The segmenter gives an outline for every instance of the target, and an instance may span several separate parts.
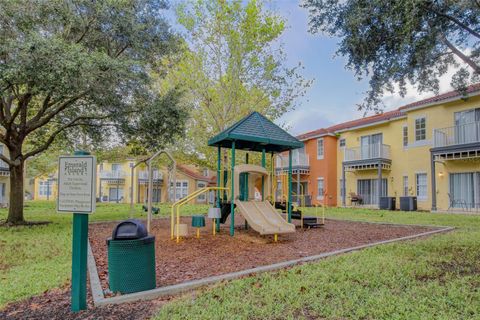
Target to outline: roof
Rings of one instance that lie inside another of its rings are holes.
[[[479,83],[468,86],[465,92],[460,92],[455,90],[411,103],[394,110],[362,118],[349,121],[328,127],[315,130],[297,136],[298,139],[305,140],[330,134],[334,134],[348,129],[365,126],[371,124],[387,121],[405,116],[408,111],[415,108],[425,107],[442,102],[454,99],[457,99],[473,95],[480,94],[480,83]]]
[[[181,164],[177,164],[177,169],[178,169],[195,180],[198,180],[208,182],[211,180],[211,177],[208,177],[201,174]]]
[[[208,142],[208,146],[218,146],[230,149],[234,140],[236,149],[256,151],[262,151],[263,148],[268,152],[280,152],[303,147],[303,143],[278,126],[261,114],[257,112],[253,112],[212,138]]]

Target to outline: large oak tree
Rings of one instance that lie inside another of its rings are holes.
[[[94,1],[88,0],[3,0],[0,4],[0,141],[8,148],[9,156],[0,155],[0,159],[6,162],[10,169],[10,203],[7,224],[24,224],[23,207],[24,160],[44,152],[59,137],[76,140],[86,133],[97,133],[96,137],[105,137],[112,128],[129,130],[117,131],[118,136],[130,136],[135,132],[141,135],[153,127],[159,141],[172,140],[175,134],[183,129],[185,112],[176,109],[177,94],[174,90],[162,97],[157,96],[151,85],[151,74],[155,72],[156,61],[176,47],[177,39],[161,14],[166,7],[164,1],[156,0]]]
[[[429,91],[438,92],[440,77],[444,76],[451,67],[457,69],[451,80],[452,87],[462,91],[470,83],[478,81],[480,70],[480,2],[475,0],[345,0],[304,0],[302,5],[309,10],[310,31],[314,33],[323,33],[340,38],[338,54],[347,57],[347,67],[355,71],[356,75],[361,78],[366,76],[370,78],[370,88],[364,102],[360,107],[368,109],[381,107],[381,98],[386,91],[393,92],[396,84],[403,96],[406,92],[407,83],[411,83],[421,92]]]

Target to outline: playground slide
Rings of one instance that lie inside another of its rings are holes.
[[[243,201],[237,200],[235,203],[240,213],[244,216],[250,227],[262,235],[273,234],[282,234],[295,232],[295,227],[293,224],[286,222],[268,201]]]

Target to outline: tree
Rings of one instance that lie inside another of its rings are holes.
[[[165,116],[171,125],[157,129],[158,139],[168,142],[184,120],[182,110],[175,114],[173,120],[157,109],[165,106],[164,102],[152,87],[151,74],[155,72],[158,60],[176,48],[178,37],[172,33],[162,14],[167,5],[160,0],[93,1],[86,0],[32,0],[6,0],[0,2],[0,141],[8,148],[9,156],[0,155],[1,159],[9,165],[11,192],[7,224],[24,224],[23,207],[24,160],[42,153],[59,137],[70,138],[71,144],[84,144],[122,134],[118,129],[128,128],[128,122],[135,126],[151,112]],[[175,109],[173,104],[169,110]]]
[[[419,92],[431,91],[438,93],[440,77],[446,74],[450,67],[459,68],[451,79],[452,86],[458,90],[464,90],[468,84],[477,81],[480,70],[480,2],[468,0],[441,0],[437,1],[415,0],[399,0],[395,1],[375,0],[344,1],[336,0],[304,0],[303,7],[308,8],[310,17],[309,26],[312,33],[322,32],[341,39],[337,54],[347,57],[347,68],[352,69],[359,78],[369,76],[370,88],[365,99],[359,108],[381,110],[381,98],[386,91],[393,92],[397,83],[401,96],[405,95],[407,82],[414,84]]]
[[[176,146],[196,160],[201,165],[208,163],[213,166],[217,151],[207,145],[207,140],[247,114],[255,110],[261,112],[271,119],[276,119],[286,112],[294,108],[298,97],[303,95],[310,82],[305,80],[299,74],[300,65],[290,68],[285,66],[285,56],[279,39],[285,29],[285,21],[280,17],[265,10],[261,3],[254,0],[246,1],[236,0],[230,1],[216,0],[181,3],[176,9],[178,21],[186,30],[183,54],[163,60],[164,65],[174,65],[173,69],[159,86],[161,91],[168,89],[173,85],[184,87],[186,94],[184,98],[192,105],[185,144]]]

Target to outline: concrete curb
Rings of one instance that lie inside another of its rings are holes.
[[[182,283],[154,289],[146,291],[123,295],[110,298],[105,298],[99,280],[93,255],[89,246],[88,264],[91,282],[92,294],[94,298],[95,306],[102,306],[112,304],[117,304],[142,300],[149,300],[164,296],[173,295],[217,283],[251,275],[272,271],[294,266],[303,263],[310,262],[337,255],[380,245],[419,238],[439,233],[449,232],[455,229],[454,227],[445,227],[438,229],[429,231],[413,235],[381,241],[334,251],[273,264],[244,270]]]

